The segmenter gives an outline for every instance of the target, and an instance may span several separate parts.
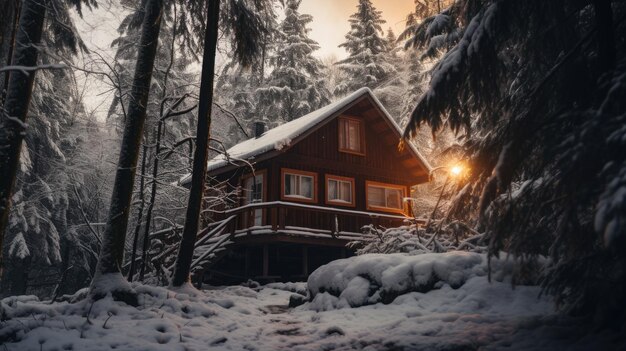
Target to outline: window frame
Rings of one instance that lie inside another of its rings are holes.
[[[280,191],[281,200],[294,202],[313,203],[317,203],[318,199],[318,177],[317,173],[313,172],[306,171],[287,168],[281,168]],[[286,174],[305,176],[313,178],[313,187],[312,192],[313,198],[311,199],[302,197],[298,197],[286,195],[285,186],[286,186],[285,177]]]
[[[365,128],[364,125],[363,120],[359,118],[351,116],[341,115],[343,116],[338,117],[338,151],[341,152],[361,156],[365,156],[366,154]],[[346,133],[346,129],[343,124],[347,121],[349,123],[350,121],[358,123],[359,127],[359,133],[360,151],[357,151],[350,149],[342,147],[342,138]]]
[[[325,204],[332,205],[348,207],[356,207],[356,196],[355,179],[350,177],[337,176],[330,174],[325,174]],[[351,183],[351,202],[349,203],[341,201],[331,200],[329,198],[329,189],[330,191],[329,182],[331,180],[346,182]]]
[[[261,203],[267,202],[267,187],[268,183],[267,172],[267,168],[262,170],[258,170],[253,173],[249,173],[243,174],[240,178],[240,187],[241,193],[240,202],[240,206],[245,206],[253,203],[247,203],[247,198],[245,184],[248,179],[258,176],[263,176],[262,180]],[[260,209],[261,213],[261,225],[266,225],[266,220],[267,210],[264,208]],[[245,223],[249,223],[249,219],[245,219]],[[255,214],[252,216],[256,216],[256,212]],[[246,216],[242,218],[247,218]],[[245,215],[249,216],[250,214]]]
[[[402,185],[392,184],[366,180],[365,188],[366,206],[367,210],[381,211],[395,213],[406,214],[407,208],[404,199],[407,195],[407,187]],[[401,192],[401,196],[400,200],[401,208],[394,208],[374,206],[370,205],[369,200],[369,190],[368,192],[370,186],[387,189],[400,190]]]
[[[241,205],[244,206],[246,201],[247,201],[245,192],[247,191],[245,187],[245,182],[250,178],[261,175],[263,176],[262,183],[263,188],[261,194],[262,198],[261,202],[267,202],[267,186],[268,182],[267,175],[267,170],[262,170],[256,171],[253,173],[247,173],[241,176],[240,180],[241,198]]]

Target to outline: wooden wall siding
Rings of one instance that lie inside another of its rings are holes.
[[[351,116],[355,116],[365,124],[365,137],[366,155],[362,156],[338,151],[339,147],[338,135],[339,131],[339,123],[337,118],[316,131],[287,151],[284,155],[277,158],[292,163],[301,163],[319,168],[336,169],[347,174],[337,174],[347,176],[354,172],[376,174],[380,177],[398,181],[406,185],[413,185],[421,182],[420,176],[424,175],[424,171],[414,166],[420,166],[417,161],[405,163],[406,160],[411,161],[412,157],[407,159],[397,150],[398,138],[390,131],[388,126],[384,126],[384,131],[377,131],[373,128],[381,123],[386,124],[378,114],[377,110],[359,111],[354,108],[345,112]]]
[[[343,114],[358,118],[365,125],[365,156],[356,155],[339,151],[339,120],[335,118],[313,132],[285,151],[272,158],[261,161],[255,165],[256,171],[266,171],[266,202],[281,201],[281,169],[286,168],[316,173],[318,180],[316,190],[317,200],[313,205],[346,209],[344,206],[325,203],[327,185],[325,181],[326,175],[330,175],[354,178],[356,205],[350,209],[367,212],[391,213],[383,211],[368,210],[366,202],[366,181],[394,184],[405,186],[408,195],[410,186],[427,181],[428,174],[419,161],[414,158],[408,151],[399,152],[397,148],[398,138],[378,109],[366,98],[345,111]],[[286,225],[319,229],[334,229],[335,217],[330,214],[316,213],[291,208],[286,210]],[[377,224],[388,227],[402,225],[402,220],[387,220],[362,218],[338,215],[340,231],[360,232],[361,227],[370,224]],[[222,181],[230,178],[229,183],[235,186],[240,184],[240,177],[250,171],[245,168],[220,174],[216,177]],[[265,224],[271,223],[271,211],[264,212]]]

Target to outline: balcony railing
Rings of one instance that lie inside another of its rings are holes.
[[[328,238],[329,237],[348,240],[361,236],[361,227],[371,224],[386,227],[393,227],[403,225],[408,217],[398,214],[387,214],[303,204],[279,201],[274,202],[254,203],[235,208],[222,211],[210,210],[213,220],[220,221],[233,215],[237,217],[230,229],[238,237],[247,234],[269,234],[276,233],[318,235]]]

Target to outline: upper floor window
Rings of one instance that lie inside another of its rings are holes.
[[[327,203],[332,204],[344,206],[355,206],[354,182],[353,178],[342,177],[330,175],[326,176],[327,195],[326,199]]]
[[[403,186],[366,181],[367,201],[367,210],[371,209],[378,210],[396,212],[403,212],[404,208],[403,201],[407,189]]]
[[[343,116],[339,118],[339,151],[361,155],[365,154],[364,126],[361,120],[355,118]]]
[[[315,173],[290,169],[282,169],[282,198],[284,199],[307,202],[316,202],[317,200],[316,194],[317,178],[317,174]]]

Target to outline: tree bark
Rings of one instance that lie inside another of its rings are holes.
[[[104,234],[95,276],[91,283],[92,294],[99,295],[98,290],[107,288],[99,284],[99,277],[106,274],[117,274],[119,282],[125,282],[120,269],[124,254],[124,248],[133,188],[139,151],[144,125],[152,75],[157,49],[163,11],[163,0],[150,0],[146,3],[133,82],[118,164],[107,222]]]
[[[7,88],[5,103],[3,107],[4,111],[0,115],[0,278],[4,267],[2,255],[4,235],[8,222],[12,194],[18,167],[22,143],[26,132],[26,118],[32,94],[35,72],[33,71],[25,75],[21,72],[12,72]],[[39,0],[24,0],[22,7],[19,22],[19,29],[16,34],[14,55],[11,61],[14,65],[33,67],[37,65],[38,53],[37,45],[40,43],[45,15],[45,7]]]
[[[134,232],[130,265],[127,280],[132,283],[135,272],[135,260],[137,249],[138,243],[138,239],[142,223],[144,208],[145,204],[144,193],[144,188],[146,171],[147,157],[147,147],[144,141],[141,170],[140,189],[139,195],[140,199],[140,203],[137,216],[137,221]]]
[[[5,18],[9,18],[10,20],[0,23],[0,67],[11,64],[11,60],[13,55],[13,51],[15,47],[15,38],[19,21],[21,2],[18,0],[9,0],[3,2],[0,11],[4,14]],[[6,88],[7,90],[10,75],[10,71],[0,73],[0,105],[3,105],[6,97]]]
[[[206,175],[213,95],[215,60],[217,45],[219,10],[219,0],[209,0],[207,8],[207,24],[205,32],[203,62],[201,78],[200,97],[197,130],[197,144],[194,155],[192,178],[184,229],[170,285],[174,287],[179,287],[186,283],[190,282],[190,271],[198,228],[205,183]]]
[[[146,223],[144,227],[144,231],[142,247],[142,264],[140,272],[139,280],[143,282],[145,275],[146,267],[148,263],[148,253],[150,246],[150,231],[153,211],[156,199],[158,169],[159,165],[160,143],[163,121],[159,120],[156,133],[153,138],[156,144],[152,172],[152,179],[150,197],[146,214]]]

